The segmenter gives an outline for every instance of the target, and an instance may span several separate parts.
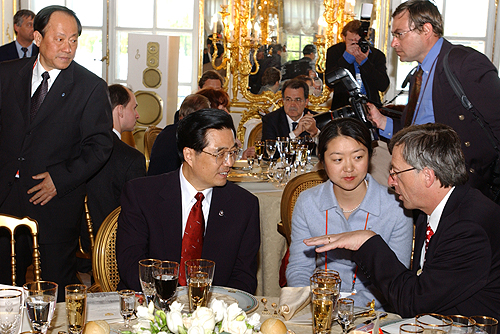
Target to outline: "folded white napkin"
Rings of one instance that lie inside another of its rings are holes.
[[[310,303],[310,286],[304,287],[285,287],[281,289],[279,304],[281,313],[287,321],[291,319],[297,313]]]

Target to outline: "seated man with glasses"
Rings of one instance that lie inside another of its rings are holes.
[[[276,137],[286,137],[293,138],[308,135],[316,138],[319,134],[319,130],[316,126],[316,122],[313,116],[317,113],[306,108],[308,103],[309,87],[305,81],[298,79],[291,79],[284,83],[282,89],[283,102],[284,106],[264,116],[262,120],[262,140],[271,139],[276,139]]]
[[[184,262],[189,259],[202,258],[216,262],[216,267],[213,285],[236,288],[254,294],[257,284],[257,255],[260,245],[260,230],[259,207],[257,198],[242,188],[227,181],[228,172],[239,152],[235,139],[235,132],[232,117],[223,110],[211,109],[204,109],[193,113],[180,120],[177,131],[177,145],[182,164],[180,168],[172,172],[133,180],[125,185],[121,199],[122,210],[118,221],[117,242],[117,258],[121,281],[118,288],[128,288],[140,291],[138,260],[149,258],[174,261],[180,263],[180,270],[184,271]],[[180,276],[179,284],[186,285]]]
[[[499,318],[500,313],[500,226],[498,222],[500,215],[500,207],[483,195],[479,190],[472,188],[467,184],[468,173],[459,137],[451,127],[436,123],[409,126],[394,135],[388,146],[392,153],[391,169],[388,184],[394,188],[405,208],[415,210],[416,221],[412,269],[407,269],[379,235],[369,230],[326,235],[305,240],[307,246],[318,246],[316,253],[334,249],[352,250],[352,259],[402,317],[410,318],[422,313],[436,313],[446,315],[460,314],[465,316],[482,315]]]

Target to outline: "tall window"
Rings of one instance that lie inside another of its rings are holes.
[[[63,5],[75,11],[83,26],[83,32],[79,39],[79,45],[75,60],[99,76],[105,78],[105,63],[100,61],[105,55],[105,48],[106,34],[109,34],[110,63],[108,79],[108,83],[125,83],[127,79],[128,65],[128,33],[134,33],[169,35],[180,36],[179,61],[178,75],[178,106],[185,96],[191,93],[193,84],[196,80],[196,74],[193,70],[197,67],[198,56],[193,47],[197,42],[197,9],[193,8],[199,4],[193,0],[185,0],[181,1],[173,0],[110,0],[109,32],[106,31],[106,0],[22,0],[24,7],[29,7],[36,13],[42,8],[49,5]]]

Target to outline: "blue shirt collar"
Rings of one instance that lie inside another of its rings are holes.
[[[434,62],[440,53],[443,42],[443,38],[439,38],[438,40],[431,49],[426,56],[423,61],[420,65],[423,71],[428,72],[430,71]]]

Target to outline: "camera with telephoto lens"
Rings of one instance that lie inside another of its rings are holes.
[[[370,21],[365,20],[361,20],[361,25],[357,32],[360,37],[361,37],[357,44],[358,44],[360,48],[362,53],[366,53],[369,49],[370,47],[370,43],[365,39],[367,38],[370,26]]]
[[[368,102],[368,98],[362,94],[359,85],[348,70],[344,68],[339,68],[326,74],[325,79],[326,84],[331,87],[338,82],[341,82],[346,88],[349,94],[349,100],[350,104],[332,111],[322,113],[314,116],[316,122],[316,126],[321,130],[330,120],[341,117],[347,117],[356,118],[363,122],[365,125],[371,132],[373,140],[378,140],[378,134],[372,123],[368,120],[368,110],[366,104]]]

